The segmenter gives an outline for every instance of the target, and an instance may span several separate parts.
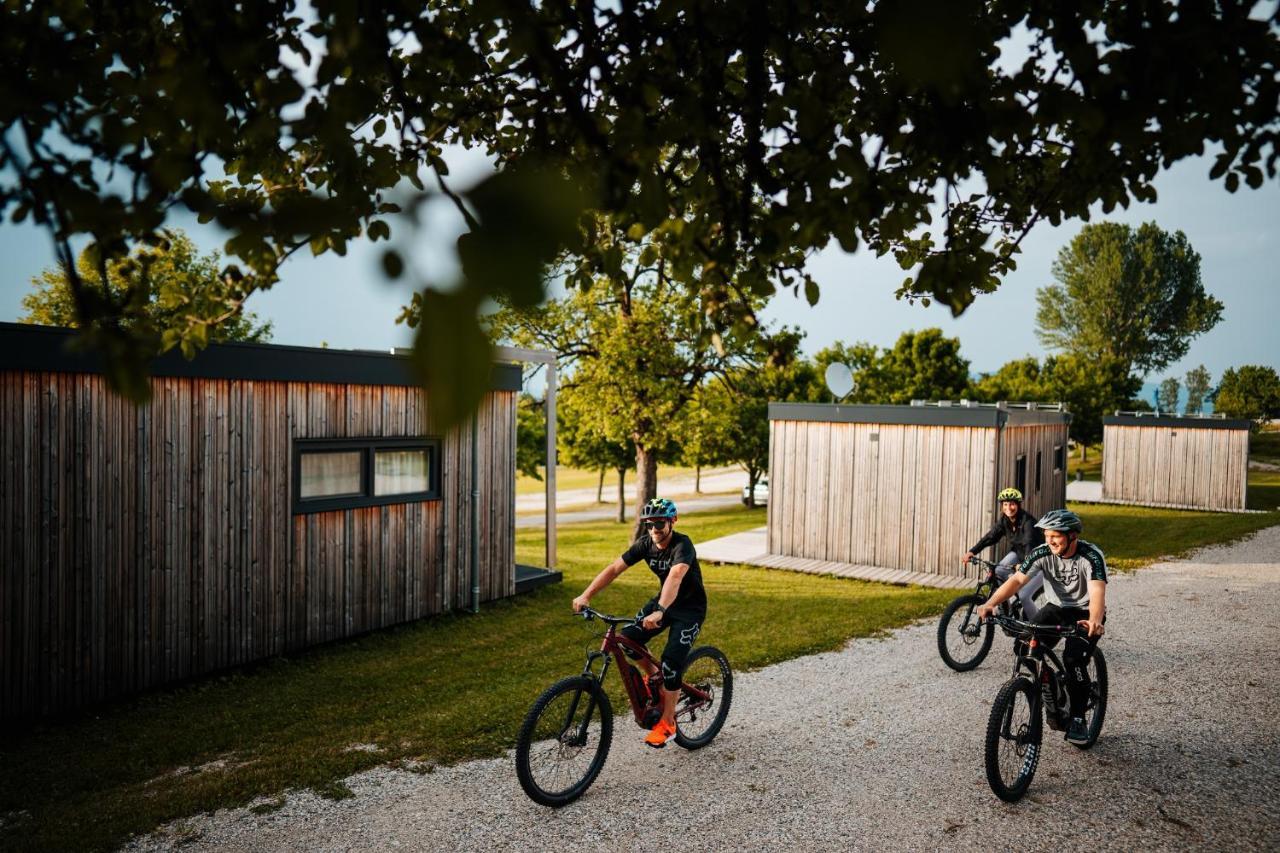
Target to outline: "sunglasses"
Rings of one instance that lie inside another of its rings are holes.
[[[661,530],[666,528],[671,522],[664,520],[662,521],[646,521],[642,523],[643,529],[648,530]]]

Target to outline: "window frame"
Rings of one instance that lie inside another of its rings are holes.
[[[1025,454],[1019,454],[1015,456],[1014,471],[1015,487],[1026,496],[1028,491],[1026,487],[1026,475],[1027,460]]]
[[[291,450],[292,467],[291,478],[291,515],[303,515],[322,512],[422,502],[441,499],[441,440],[436,437],[373,437],[344,438],[295,438]],[[301,456],[307,453],[354,452],[361,452],[360,494],[309,498],[301,498]],[[375,455],[379,450],[425,450],[428,455],[428,488],[424,491],[374,496]]]

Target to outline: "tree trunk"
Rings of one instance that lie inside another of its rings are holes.
[[[599,472],[599,478],[598,483],[596,503],[599,504],[603,502],[602,493],[603,495],[603,487],[607,468],[602,467]]]
[[[753,509],[756,507],[754,490],[760,473],[757,469],[748,468],[748,475],[749,479],[747,504],[748,508]]]
[[[1087,444],[1081,441],[1081,464],[1087,462]]]
[[[695,466],[695,493],[701,494],[700,482],[701,470],[701,464]]]
[[[617,504],[618,506],[617,515],[617,522],[624,523],[626,519],[625,505],[625,482],[626,468],[617,468],[618,480]]]
[[[636,449],[636,465],[637,477],[636,481],[637,521],[641,511],[647,502],[657,496],[657,457],[656,453],[637,444]]]

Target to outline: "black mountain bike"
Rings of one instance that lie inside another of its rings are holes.
[[[991,620],[1015,636],[1015,661],[1013,677],[1000,688],[993,704],[986,731],[984,760],[987,778],[992,791],[1003,801],[1016,802],[1025,794],[1033,779],[1039,760],[1045,721],[1055,731],[1064,730],[1070,721],[1064,664],[1044,640],[1078,635],[1083,630],[1077,625],[1040,625],[996,614]],[[1088,741],[1073,745],[1080,749],[1089,749],[1096,741],[1103,725],[1107,704],[1107,667],[1101,650],[1095,647],[1089,656],[1087,670],[1091,685],[1085,711]]]
[[[984,569],[973,592],[954,599],[945,609],[938,626],[937,639],[939,654],[946,665],[959,672],[972,670],[983,662],[991,647],[994,634],[994,624],[990,622],[982,623],[977,616],[977,609],[985,603],[1000,583],[994,572],[998,564],[973,556],[968,562]],[[1019,618],[1023,616],[1021,602],[1016,594],[998,607],[1003,615]]]

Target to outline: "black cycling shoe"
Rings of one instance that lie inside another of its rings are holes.
[[[1065,738],[1066,741],[1075,744],[1087,744],[1089,741],[1089,734],[1088,727],[1084,718],[1080,717],[1071,718]]]

